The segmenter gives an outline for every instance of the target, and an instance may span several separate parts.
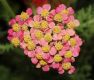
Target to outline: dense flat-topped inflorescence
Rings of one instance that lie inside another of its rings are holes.
[[[51,10],[51,8],[50,4],[46,4],[41,7],[38,7],[36,10],[36,14],[32,14],[32,9],[30,8],[27,9],[26,12],[22,12],[21,14],[16,16],[15,18],[10,20],[9,24],[11,27],[12,28],[8,30],[8,39],[15,47],[19,47],[18,46],[24,50],[24,54],[28,56],[31,60],[32,63],[36,65],[36,68],[42,68],[43,71],[48,71],[52,68],[58,71],[59,74],[63,74],[66,71],[68,71],[69,74],[73,74],[71,73],[75,72],[75,68],[73,65],[74,61],[75,63],[75,58],[78,57],[80,50],[80,46],[82,45],[82,41],[80,37],[76,34],[75,29],[75,28],[79,26],[80,23],[79,22],[74,16],[74,11],[72,8],[72,7],[67,8],[64,4],[59,5],[59,6],[54,9]]]

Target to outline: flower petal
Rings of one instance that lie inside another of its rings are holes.
[[[33,58],[35,55],[35,51],[29,51],[28,53],[28,57],[29,57]]]
[[[32,15],[32,9],[30,8],[29,7],[26,11],[26,12],[29,16]]]
[[[48,44],[48,42],[43,39],[42,38],[39,42],[39,44],[43,46]]]
[[[41,68],[41,65],[38,63],[36,66],[36,68]]]
[[[15,19],[12,19],[9,21],[9,25],[12,25],[16,23]]]
[[[43,67],[42,66],[43,71],[47,71],[46,72],[50,70],[49,66],[47,65]]]
[[[40,21],[41,19],[42,18],[38,15],[36,15],[32,18],[34,18],[34,21]]]
[[[64,73],[64,70],[61,70],[57,73],[62,74]]]
[[[50,56],[49,53],[44,53],[43,56],[44,59],[47,60],[51,57]]]
[[[52,63],[52,68],[57,69],[59,68],[59,63]]]
[[[37,64],[38,60],[35,58],[31,58],[31,62],[34,64]]]
[[[51,8],[50,4],[45,4],[44,6],[43,4],[43,9],[45,9],[49,11]]]
[[[67,33],[71,36],[74,36],[75,35],[75,31],[72,29],[67,29]]]
[[[73,15],[74,13],[74,11],[72,7],[70,7],[66,10],[68,10],[70,15]]]
[[[74,20],[75,25],[77,28],[80,24],[79,20]]]
[[[37,10],[37,14],[41,14],[41,13],[43,9],[42,7],[38,7]]]
[[[55,24],[56,23],[52,22],[50,23],[49,24],[49,28],[53,29],[55,25]]]
[[[70,70],[67,72],[70,74],[74,73],[76,69],[74,69],[76,68],[72,66]]]
[[[49,55],[55,55],[56,53],[57,52],[55,47],[51,47],[51,49],[49,53],[51,54]]]

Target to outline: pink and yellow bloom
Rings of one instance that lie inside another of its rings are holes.
[[[63,74],[66,71],[68,71],[69,74],[73,74],[71,73],[75,72],[75,68],[73,65],[74,61],[75,63],[75,58],[79,56],[80,48],[80,47],[82,44],[82,40],[76,33],[75,28],[79,26],[80,23],[79,22],[74,16],[74,10],[70,7],[68,8],[63,4],[60,5],[55,9],[50,10],[51,8],[50,4],[46,4],[41,7],[38,7],[36,12],[37,12],[33,17],[32,13],[32,9],[30,8],[27,9],[26,12],[22,12],[21,15],[17,15],[15,18],[15,19],[10,20],[9,24],[13,27],[12,28],[8,30],[8,38],[11,43],[16,47],[19,46],[24,50],[24,54],[30,58],[32,63],[37,66],[35,67],[38,68],[42,68],[43,71],[49,71],[51,67],[52,68],[58,71],[59,74]]]

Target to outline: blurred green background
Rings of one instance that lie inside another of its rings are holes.
[[[0,80],[94,80],[94,60],[94,0],[0,0]],[[21,13],[21,11],[26,11],[26,8],[31,7],[32,7],[34,11],[36,7],[45,4],[45,3],[49,3],[54,7],[56,7],[58,4],[63,3],[67,5],[67,6],[71,6],[75,9],[76,13],[75,16],[79,19],[81,24],[79,28],[76,29],[77,32],[84,41],[84,43],[81,49],[80,55],[76,60],[75,66],[77,67],[77,70],[75,74],[69,75],[68,74],[60,75],[55,71],[51,70],[50,72],[44,72],[40,69],[36,69],[34,65],[31,64],[30,59],[29,59],[24,55],[22,50],[18,48],[15,48],[8,42],[7,37],[7,31],[9,28],[9,27],[8,23],[11,18],[16,17],[14,16]]]

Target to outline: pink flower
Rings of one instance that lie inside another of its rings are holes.
[[[58,34],[54,34],[53,36],[53,40],[58,40],[59,39]]]
[[[17,34],[17,35],[22,43],[23,40],[24,31],[23,33],[23,31],[19,31]]]
[[[9,26],[10,24],[11,26],[16,23],[15,19],[11,19],[9,22]]]
[[[75,25],[77,28],[80,24],[81,23],[77,20],[74,20]]]
[[[75,67],[72,66],[70,70],[68,72],[69,74],[73,74],[75,71]]]
[[[34,64],[37,64],[38,60],[35,58],[31,58],[31,62]]]
[[[35,57],[35,51],[28,51],[28,55],[27,53],[28,57],[32,58]]]
[[[42,38],[39,42],[40,45],[45,46],[43,45],[48,45],[48,42],[43,39]]]
[[[69,22],[74,20],[76,18],[72,15],[70,15],[69,18]]]
[[[63,14],[62,20],[63,18],[63,23],[65,24],[69,22],[69,18],[67,14]]]
[[[42,53],[42,48],[39,46],[37,46],[35,51],[37,52],[35,53]]]
[[[35,15],[32,20],[31,19],[28,23],[30,27],[33,27],[33,23],[36,22],[40,22],[42,18],[41,17],[40,15]]]
[[[49,11],[51,8],[52,7],[48,4],[43,5],[42,7],[38,7],[37,9],[37,13],[40,14],[41,14],[42,11],[45,10]]]
[[[38,63],[36,66],[36,68],[41,68],[41,65]]]
[[[26,10],[26,14],[27,12],[30,17],[32,14],[32,10],[33,9],[29,8]]]
[[[36,15],[33,17],[34,21],[41,21],[42,19],[40,15]]]
[[[28,50],[25,49],[24,52],[25,55],[28,55]]]
[[[52,68],[58,71],[59,74],[63,74],[66,70],[69,74],[71,74],[75,72],[75,69],[72,63],[76,62],[75,61],[75,58],[79,56],[80,52],[80,46],[81,46],[83,42],[81,38],[77,35],[74,29],[75,28],[71,29],[69,28],[74,26],[77,27],[80,25],[80,24],[78,20],[74,18],[74,10],[70,7],[68,8],[63,4],[60,5],[54,9],[50,10],[51,8],[50,4],[46,4],[41,7],[38,7],[36,11],[37,12],[34,16],[31,8],[29,8],[26,10],[27,11],[20,14],[22,15],[17,15],[15,18],[10,20],[9,25],[13,27],[12,28],[8,30],[8,39],[14,46],[17,45],[21,48],[23,49],[25,55],[30,58],[32,63],[37,66],[36,67],[36,68],[40,68],[44,71],[48,71]],[[12,25],[16,23],[18,24],[13,26]]]
[[[61,33],[63,36],[67,34],[66,30],[64,28],[61,32]]]
[[[57,73],[62,74],[64,73],[64,70],[61,70]]]
[[[9,29],[8,32],[9,35],[12,35],[13,34],[13,30],[11,29]]]
[[[32,28],[30,30],[31,38],[34,40],[36,40],[35,33],[36,30]]]
[[[22,42],[21,41],[20,45],[22,49],[26,49],[26,43]]]
[[[47,18],[46,19],[48,22],[52,22],[55,14],[56,14],[55,8],[54,10],[51,10]]]
[[[43,53],[43,59],[48,60],[50,58],[50,54],[48,53]]]
[[[75,38],[78,46],[81,46],[83,42],[81,38],[80,37],[76,35]]]
[[[78,47],[76,47],[72,49],[73,53],[74,58],[75,57],[79,56],[80,48]]]
[[[53,29],[55,27],[55,23],[54,22],[50,22],[49,24],[49,28]]]
[[[70,15],[73,15],[74,13],[74,11],[72,7],[70,7],[66,10],[68,10]]]
[[[74,36],[75,35],[75,31],[72,29],[67,29],[67,33],[71,36]]]
[[[52,65],[52,68],[57,69],[59,68],[59,63],[52,63],[51,67]]]
[[[12,37],[11,35],[8,35],[7,39],[10,41],[11,41]]]
[[[63,55],[67,52],[66,51],[62,49],[63,50],[59,51],[59,53],[61,56],[65,56]]]
[[[42,66],[43,71],[45,71],[46,72],[50,70],[49,66],[47,65],[43,67]]]
[[[46,62],[51,63],[53,62],[53,57],[50,57],[48,61]]]
[[[62,61],[65,62],[71,62],[73,61],[69,58],[66,58]]]
[[[54,9],[52,10],[51,10],[49,15],[55,15],[56,14],[56,10]]]
[[[15,18],[17,22],[18,22],[22,21],[20,19],[20,15],[17,15]]]
[[[63,50],[65,50],[65,51],[70,49],[70,47],[69,43],[65,43],[67,44],[64,44]]]
[[[56,13],[62,12],[60,11],[66,9],[66,6],[63,4],[59,5],[56,9]]]
[[[51,54],[49,55],[55,55],[56,53],[57,52],[55,47],[53,47],[55,46],[51,47],[51,49],[49,53]]]

